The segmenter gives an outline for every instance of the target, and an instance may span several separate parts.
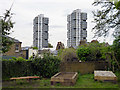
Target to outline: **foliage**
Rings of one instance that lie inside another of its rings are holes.
[[[118,0],[111,0],[109,1],[113,2],[117,10],[118,9],[119,11],[120,7],[120,1]]]
[[[53,48],[53,47],[49,42],[48,44],[48,48]]]
[[[33,75],[37,76],[35,75],[42,77],[49,78],[55,74],[59,71],[59,67],[60,61],[57,57],[51,55],[47,55],[45,54],[43,58],[36,58],[32,60],[26,60],[21,57],[17,58],[13,57],[12,59],[6,60],[2,60],[2,76],[3,80],[7,78],[15,77],[26,76],[35,76]]]
[[[28,62],[24,59],[20,57],[21,58],[15,58],[7,60],[2,60],[2,68],[3,66],[2,71],[2,77],[3,79],[13,77],[17,77],[31,75],[31,67],[29,62]]]
[[[115,2],[116,9],[120,10],[120,1],[116,1],[118,2]]]
[[[115,56],[119,63],[120,63],[120,35],[117,37],[116,38],[113,43],[113,50],[115,54]]]
[[[58,55],[59,57],[62,53],[64,49],[59,49],[58,51]]]
[[[10,47],[13,43],[13,41],[8,37],[2,36],[2,51],[3,53],[7,52],[10,48]]]
[[[80,46],[77,50],[77,52],[76,52],[79,59],[79,60],[86,61],[87,61],[87,57],[90,53],[90,49],[89,48],[84,46]]]
[[[15,58],[17,57],[12,57],[12,60],[19,61],[25,61],[25,59],[21,57]]]
[[[98,60],[96,61],[101,60],[105,60],[106,58],[106,53],[110,52],[111,51],[110,46],[107,46],[106,43],[90,43],[89,46],[91,53],[90,54],[90,58],[92,61],[96,60],[94,61]]]
[[[38,47],[34,47],[32,48],[38,50]]]
[[[40,58],[36,58],[33,62],[34,66],[34,70],[35,70],[34,74],[39,75],[43,77],[49,78],[55,74],[59,71],[59,67],[60,61],[56,56],[53,56],[48,54],[44,54],[43,58],[42,59]]]
[[[10,34],[10,32],[13,27],[14,22],[11,21],[12,15],[11,11],[10,13],[11,8],[10,10],[6,10],[6,14],[5,12],[4,16],[1,17],[0,20],[2,28],[2,52],[4,53],[8,51],[10,47],[11,44],[12,46],[12,42],[14,42],[7,37],[6,36]]]
[[[85,61],[92,61],[105,60],[106,58],[106,53],[110,51],[110,47],[108,45],[107,47],[105,43],[100,43],[96,42],[94,43],[89,43],[89,45],[79,46],[79,48],[77,50],[77,55],[80,60]]]
[[[60,59],[64,62],[66,62],[71,61],[69,62],[74,61],[78,60],[76,53],[76,50],[72,48],[67,48],[65,49],[64,49],[59,52],[59,55]]]
[[[94,34],[95,32],[95,37],[99,37],[103,36],[106,37],[109,33],[111,29],[114,29],[113,35],[114,33],[115,35],[119,33],[120,33],[119,29],[120,27],[120,22],[119,24],[120,20],[120,12],[117,8],[116,10],[116,6],[115,3],[111,2],[108,0],[96,0],[98,1],[94,1],[93,5],[95,6],[99,6],[101,7],[100,10],[94,11],[93,10],[94,20],[93,22],[96,24],[93,28]]]

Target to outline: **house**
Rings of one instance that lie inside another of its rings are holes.
[[[4,53],[3,54],[2,58],[5,59],[10,59],[12,57],[21,57],[21,46],[22,42],[18,40],[7,36],[7,37],[13,41],[13,43],[10,47],[9,51],[8,51]]]
[[[35,57],[33,56],[37,56],[38,52],[38,50],[34,49],[31,47],[22,47],[22,52],[21,50],[22,56],[23,58],[28,59],[32,56]]]
[[[38,52],[38,50],[35,50],[31,47],[21,47],[22,42],[18,40],[7,36],[7,37],[13,41],[13,43],[10,47],[9,52],[8,50],[5,54],[4,52],[2,58],[5,59],[11,59],[13,57],[17,57],[15,58],[21,57],[25,59],[28,59],[32,56],[36,56]]]
[[[56,50],[63,49],[65,48],[63,43],[62,42],[58,42],[56,48]]]

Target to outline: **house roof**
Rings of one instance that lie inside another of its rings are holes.
[[[22,50],[27,50],[32,47],[27,46],[26,47],[22,47]]]
[[[7,37],[8,38],[14,42],[17,42],[22,43],[22,42],[14,38],[8,36],[4,36],[2,37]]]

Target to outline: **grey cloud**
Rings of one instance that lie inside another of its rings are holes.
[[[55,25],[51,25],[50,28],[65,28],[65,26]]]

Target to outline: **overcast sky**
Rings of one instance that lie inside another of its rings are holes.
[[[44,16],[49,18],[49,41],[54,47],[55,48],[57,44],[57,42],[61,41],[62,42],[66,45],[65,46],[67,45],[67,15],[73,12],[73,10],[77,9],[81,9],[82,12],[86,12],[87,14],[87,40],[89,43],[92,39],[93,41],[93,32],[91,32],[92,29],[94,25],[92,22],[93,18],[92,13],[92,11],[96,9],[96,7],[92,6],[92,4],[94,0],[15,0],[12,9],[11,13],[15,13],[12,18],[15,23],[13,30],[14,32],[10,35],[13,37],[21,41],[22,42],[22,46],[32,46],[33,44],[33,21],[34,17],[35,17],[40,14],[44,14]],[[2,14],[6,12],[4,11],[7,9],[9,9],[12,4],[13,0],[0,0],[0,15],[4,15]],[[112,41],[110,37],[109,39],[105,40],[108,41],[110,43],[112,43]],[[99,39],[99,41],[103,42],[103,39]]]

